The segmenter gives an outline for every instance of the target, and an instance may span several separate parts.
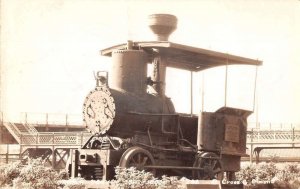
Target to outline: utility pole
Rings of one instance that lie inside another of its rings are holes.
[[[2,102],[3,97],[2,94],[2,58],[3,60],[2,55],[2,25],[2,1],[0,0],[0,111],[1,115],[0,116],[1,116],[0,135],[0,145],[3,141],[3,126],[4,128],[3,122],[4,116],[3,118]]]
[[[3,41],[2,36],[2,13],[1,15],[2,11],[2,1],[0,0],[0,112],[2,112],[2,98],[3,100],[2,93],[2,71],[3,73],[2,68],[2,58],[3,60],[2,55],[2,39]],[[3,120],[3,117],[2,118]],[[2,128],[2,125],[1,126]]]

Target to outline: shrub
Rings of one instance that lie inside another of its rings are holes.
[[[66,180],[62,180],[58,181],[59,186],[64,189],[85,189],[84,179],[82,178],[71,178],[73,179]]]
[[[133,167],[127,168],[116,167],[115,172],[116,170],[116,180],[114,181],[117,188],[126,189],[178,189],[183,187],[177,177],[172,177],[162,176],[162,180],[159,180],[153,176],[153,174],[149,172],[145,172],[144,170],[140,171]]]
[[[291,189],[299,189],[300,187],[300,169],[298,165],[299,164],[293,164],[289,163],[284,165],[284,166],[279,167],[280,164],[275,164],[271,162],[271,163],[252,164],[248,165],[240,170],[236,175],[238,180],[242,181],[248,184],[249,185],[254,185],[258,183],[273,183],[274,186],[278,188]]]
[[[243,167],[240,171],[236,173],[236,176],[237,180],[243,181],[247,183],[248,184],[252,184],[254,179],[256,179],[256,169],[255,165],[249,164],[251,165],[247,165],[244,169]]]
[[[32,188],[36,189],[45,188],[49,189],[53,189],[57,188],[58,173],[54,170],[51,168],[45,167],[43,161],[40,159],[32,159],[30,160],[29,160],[28,164],[23,167],[20,173],[19,177],[21,178],[22,182],[29,183]]]
[[[256,180],[259,181],[264,181],[271,182],[271,181],[275,176],[278,172],[277,168],[274,163],[270,162],[272,163],[266,163],[258,164],[256,168],[256,176],[257,174]]]
[[[281,169],[279,169],[274,179],[274,185],[278,187],[285,188],[297,189],[300,188],[300,169],[298,165],[296,164],[287,164]]]
[[[127,169],[127,168],[116,167],[115,169],[116,175],[116,181],[115,183],[118,188],[126,189],[133,188],[140,188],[155,189],[156,187],[155,183],[155,179],[152,173],[147,172],[143,171],[136,170],[136,168],[132,167]]]
[[[12,181],[19,176],[19,175],[21,171],[22,166],[21,162],[13,162],[13,163],[2,165],[0,167],[0,186],[8,185],[12,185]]]
[[[58,173],[54,170],[52,168],[48,168],[44,166],[44,162],[40,159],[30,159],[26,165],[24,165],[20,162],[10,163],[11,164],[2,165],[0,168],[0,185],[1,187],[8,186],[12,186],[12,184],[14,188],[24,188],[39,189],[43,188],[52,189],[57,188],[57,180],[60,178]]]

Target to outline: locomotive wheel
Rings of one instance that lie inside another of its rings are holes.
[[[204,170],[194,171],[193,170],[193,175],[194,179],[206,180],[210,180],[214,179],[221,180],[223,179],[223,174],[224,174],[221,163],[216,154],[211,152],[204,152],[206,153],[199,154],[199,155],[196,159],[193,166],[196,167],[202,168]]]
[[[148,171],[155,175],[155,169],[149,169],[145,168],[145,166],[154,165],[154,159],[150,152],[142,148],[138,147],[130,147],[132,148],[128,148],[123,154],[120,160],[119,165],[119,166],[123,168],[136,167],[136,169],[141,171],[142,170]]]

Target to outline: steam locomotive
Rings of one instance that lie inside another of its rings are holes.
[[[69,158],[67,169],[72,177],[80,176],[86,179],[109,180],[114,178],[114,168],[118,166],[127,168],[132,166],[140,170],[152,171],[157,177],[164,174],[182,176],[194,179],[222,179],[225,172],[228,180],[234,179],[235,172],[239,170],[241,157],[246,155],[246,143],[247,117],[252,113],[250,111],[228,107],[222,107],[215,112],[201,112],[198,116],[176,113],[172,100],[165,95],[165,87],[166,67],[172,67],[197,72],[213,67],[233,64],[252,65],[260,65],[261,61],[241,57],[169,42],[167,37],[176,29],[177,21],[176,16],[165,14],[149,15],[149,26],[157,36],[157,41],[149,41],[137,42],[129,41],[125,44],[114,46],[101,51],[101,55],[112,57],[112,67],[109,77],[107,72],[97,72],[96,77],[96,87],[86,96],[83,107],[83,115],[86,126],[93,134],[81,148],[73,151]],[[152,77],[147,77],[148,63],[153,65]]]

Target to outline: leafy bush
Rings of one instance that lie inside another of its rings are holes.
[[[145,172],[144,170],[140,171],[133,167],[127,168],[116,167],[115,172],[116,170],[116,176],[115,184],[117,188],[126,189],[178,189],[183,187],[177,177],[172,177],[162,176],[162,180],[159,180],[153,176],[153,174],[149,172]]]
[[[59,184],[61,188],[66,189],[85,189],[84,179],[82,178],[71,178],[73,179],[66,180],[62,180],[58,181],[58,185]]]
[[[44,162],[40,159],[29,159],[26,165],[21,164],[21,162],[12,163],[4,165],[0,167],[0,188],[29,189],[53,189],[57,188],[70,189],[84,189],[88,185],[86,181],[81,178],[69,179],[68,175],[65,171],[58,173],[51,168],[44,166]],[[182,188],[181,181],[179,181],[177,177],[171,177],[163,176],[160,180],[154,177],[152,173],[141,171],[136,170],[136,168],[124,168],[116,167],[116,180],[110,181],[111,182],[98,181],[118,188],[127,189],[171,189]],[[93,185],[97,185],[100,183],[96,183]]]
[[[256,172],[257,178],[256,176],[257,181],[263,181],[272,182],[270,181],[274,178],[278,171],[277,168],[274,163],[270,162],[272,163],[266,163],[258,164],[256,168]]]
[[[106,185],[110,188],[129,189],[179,189],[184,188],[185,184],[192,181],[185,179],[178,180],[178,177],[170,177],[164,176],[160,179],[154,177],[153,173],[138,170],[135,168],[124,168],[116,167],[116,179],[112,181],[86,181],[81,178],[69,179],[68,174],[64,171],[59,173],[50,168],[44,166],[44,162],[39,159],[31,159],[26,166],[19,162],[12,163],[0,166],[0,188],[15,189],[52,189],[56,188],[69,189],[83,189],[91,185],[93,186]],[[251,164],[244,167],[236,174],[238,180],[242,181],[246,184],[250,185],[254,185],[258,183],[273,183],[274,186],[278,188],[293,189],[300,189],[300,168],[298,164],[283,164],[265,163],[259,164]]]
[[[278,187],[285,188],[297,189],[300,188],[300,169],[298,165],[299,164],[286,164],[283,168],[278,170],[278,172],[274,178],[274,185]]]
[[[13,162],[15,163],[5,164],[0,166],[0,186],[9,185],[11,185],[13,180],[19,176],[21,169],[22,165],[21,162]]]
[[[252,164],[248,165],[240,170],[236,175],[238,180],[243,181],[249,185],[254,185],[258,183],[273,183],[274,186],[278,188],[291,189],[299,189],[300,187],[300,168],[298,164],[293,164],[289,163],[284,165],[283,167],[279,164],[275,164],[271,162],[271,163]]]
[[[12,184],[14,188],[24,188],[39,189],[43,188],[52,189],[57,188],[57,181],[61,175],[51,168],[44,167],[44,162],[40,159],[29,159],[27,165],[22,165],[21,161],[4,165],[0,167],[0,186],[12,186]]]
[[[237,180],[244,181],[248,184],[252,184],[254,182],[252,181],[256,179],[256,169],[255,165],[251,164],[249,165],[247,165],[244,169],[243,167],[240,171],[236,173]]]
[[[45,188],[50,189],[54,188],[53,189],[57,188],[58,173],[54,170],[52,168],[46,167],[44,165],[43,161],[40,159],[30,159],[27,165],[24,166],[21,171],[19,176],[23,182],[28,183],[30,183],[31,187],[35,189]]]

